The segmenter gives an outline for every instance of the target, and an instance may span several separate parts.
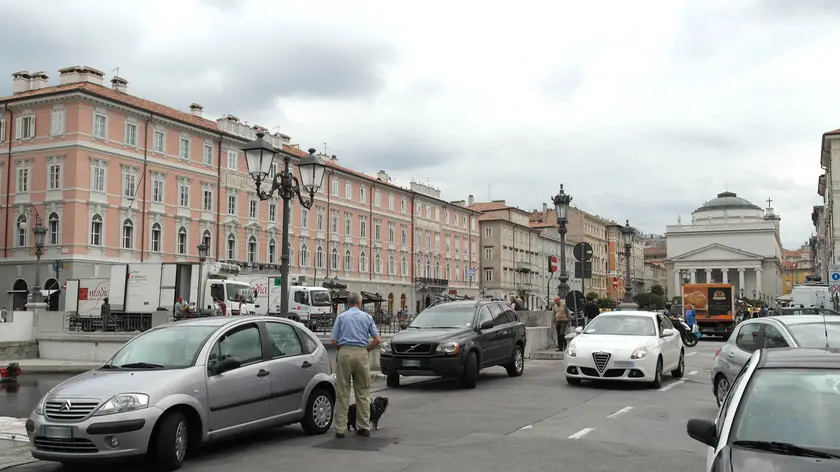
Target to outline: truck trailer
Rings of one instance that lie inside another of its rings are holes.
[[[708,336],[719,336],[728,339],[735,326],[735,319],[734,314],[735,310],[734,289],[732,284],[684,284],[682,290],[683,315],[688,308],[693,308],[695,312],[695,320],[701,333]]]

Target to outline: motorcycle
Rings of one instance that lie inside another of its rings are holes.
[[[698,339],[697,335],[693,332],[689,326],[682,317],[670,317],[671,321],[674,326],[680,333],[682,337],[684,344],[688,347],[693,347],[698,343]]]

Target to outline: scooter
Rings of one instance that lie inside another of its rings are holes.
[[[689,326],[682,317],[676,316],[670,318],[674,326],[680,333],[682,337],[684,344],[688,347],[693,347],[698,343],[698,339],[697,335],[693,332]]]

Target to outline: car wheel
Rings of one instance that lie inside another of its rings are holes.
[[[177,470],[181,468],[184,462],[188,448],[188,425],[186,417],[181,412],[173,411],[160,420],[153,450],[152,460],[162,469],[168,471]]]
[[[662,375],[663,365],[661,355],[657,360],[655,375],[654,379],[651,383],[651,387],[657,389],[661,388],[663,380],[662,379]]]
[[[674,378],[683,378],[685,370],[684,359],[684,351],[681,349],[678,365],[676,369],[670,372]]]
[[[505,367],[509,376],[512,377],[517,377],[522,375],[524,371],[524,353],[523,349],[520,345],[516,345],[514,349],[512,361],[507,365]]]
[[[386,381],[386,385],[391,388],[398,388],[400,385],[400,376],[398,373],[394,372],[390,372],[387,374]]]
[[[580,378],[566,377],[567,383],[570,385],[576,386],[581,384],[582,380]]]
[[[467,356],[464,367],[463,373],[461,377],[461,384],[463,388],[472,389],[476,387],[478,375],[478,361],[475,352],[470,352]]]
[[[305,432],[312,435],[323,434],[329,430],[333,422],[334,402],[333,396],[326,390],[322,388],[316,388],[310,395],[307,404],[304,417],[301,424]]]
[[[730,387],[729,381],[723,374],[719,374],[716,378],[714,388],[717,404],[719,406],[722,404],[727,394]]]

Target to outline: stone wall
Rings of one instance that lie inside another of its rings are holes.
[[[37,341],[19,341],[15,342],[6,342],[0,343],[0,361],[18,360],[27,359],[35,359],[39,358],[39,345]]]
[[[522,322],[525,323],[526,327],[548,327],[553,328],[554,324],[552,311],[518,311],[517,314]]]

